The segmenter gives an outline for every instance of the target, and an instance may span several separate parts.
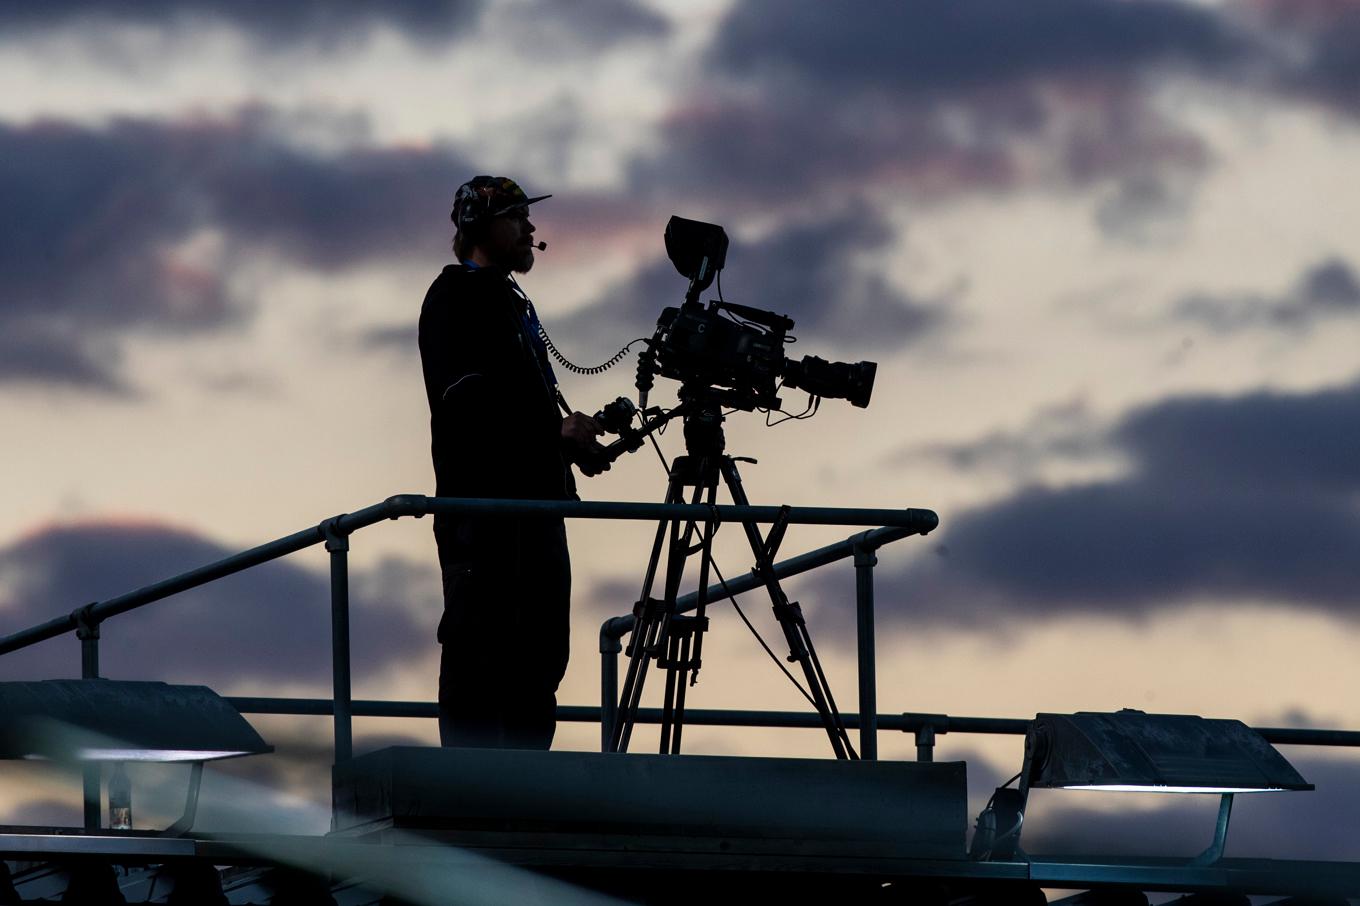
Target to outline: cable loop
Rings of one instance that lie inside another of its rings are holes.
[[[594,375],[602,373],[615,365],[627,355],[632,345],[641,342],[646,342],[646,338],[636,339],[623,347],[611,358],[601,365],[590,367],[579,366],[568,360],[556,347],[540,323],[538,327],[539,336],[549,353],[564,367],[574,373],[582,375]]]

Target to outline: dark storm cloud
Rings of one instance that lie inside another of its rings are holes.
[[[1121,453],[1131,464],[1123,478],[1061,487],[1029,487],[988,506],[941,515],[941,529],[923,543],[935,553],[899,570],[880,569],[877,592],[882,622],[907,627],[1005,626],[1071,614],[1132,618],[1195,600],[1263,602],[1321,611],[1350,619],[1360,616],[1360,567],[1352,553],[1360,542],[1360,383],[1298,395],[1261,392],[1233,397],[1187,397],[1160,402],[1133,411],[1092,444]],[[816,580],[827,618],[838,632],[850,632],[841,603],[854,591],[839,575]]]
[[[1331,258],[1320,262],[1308,269],[1288,292],[1277,296],[1246,294],[1236,296],[1192,295],[1180,300],[1171,313],[1175,319],[1201,323],[1220,334],[1258,327],[1298,330],[1308,328],[1319,321],[1336,317],[1360,315],[1360,281],[1347,263],[1337,258]]]
[[[1348,115],[1360,115],[1360,7],[1353,3],[1330,0],[1251,0],[1244,5],[1262,24],[1266,32],[1282,44],[1273,76],[1274,87],[1283,92],[1319,102]]]
[[[1344,503],[1345,497],[1360,490],[1360,384],[1300,394],[1256,393],[1228,398],[1194,397],[1168,400],[1130,413],[1112,433],[1115,443],[1130,454],[1137,465],[1134,479],[1173,489],[1191,487],[1214,493],[1303,495]]]
[[[896,348],[939,328],[945,322],[944,300],[916,300],[890,284],[881,274],[883,262],[876,257],[886,249],[896,234],[885,222],[866,212],[840,213],[818,222],[794,224],[753,242],[731,241],[723,274],[723,296],[729,301],[792,316],[800,343],[789,348],[789,356],[820,353],[825,358],[829,348],[866,353]],[[583,342],[603,336],[604,344],[652,334],[661,308],[680,304],[687,284],[668,259],[660,259],[646,266],[623,284],[608,291],[602,300],[559,322],[563,334]],[[716,286],[704,298],[716,298]]]
[[[1036,412],[1018,432],[996,431],[978,439],[961,443],[942,443],[926,445],[907,445],[886,457],[883,463],[892,468],[910,467],[924,458],[939,461],[958,471],[973,473],[986,472],[998,473],[1015,480],[1030,479],[1046,464],[1059,460],[1085,462],[1107,455],[1110,451],[1110,444],[1099,435],[1100,427],[1084,403],[1078,400],[1042,409]]]
[[[186,29],[217,23],[239,30],[265,45],[277,47],[314,46],[331,47],[362,36],[376,27],[394,28],[410,39],[428,43],[444,41],[476,25],[483,4],[472,0],[304,0],[282,3],[267,0],[66,0],[38,3],[6,3],[0,6],[0,26],[12,31],[29,31],[42,28],[71,27],[95,31],[112,23],[164,29]]]
[[[857,4],[853,15],[831,4],[802,4],[794,9],[773,0],[745,0],[736,4],[715,32],[699,87],[664,123],[658,159],[638,163],[633,174],[637,185],[669,184],[717,203],[785,201],[795,187],[805,196],[848,194],[870,197],[896,186],[928,192],[1002,188],[1044,180],[1078,184],[1133,175],[1147,183],[1147,170],[1198,170],[1208,157],[1200,139],[1151,109],[1146,92],[1148,79],[1179,71],[1213,79],[1236,74],[1255,50],[1251,41],[1216,11],[1183,3],[1104,0],[1041,0],[1033,3],[981,0]]]
[[[260,108],[248,108],[231,118],[172,121],[124,118],[96,127],[44,120],[23,126],[0,124],[0,189],[10,213],[0,226],[0,335],[9,354],[0,368],[0,381],[25,379],[110,388],[118,386],[117,338],[128,331],[184,334],[220,329],[243,322],[250,306],[233,292],[228,277],[241,255],[272,256],[318,269],[334,269],[380,257],[432,251],[447,240],[439,230],[454,174],[471,172],[466,162],[449,148],[352,148],[331,154],[305,148],[286,140],[289,122]]]
[[[305,551],[240,573],[111,620],[104,625],[100,665],[109,677],[226,685],[262,681],[326,681],[330,666],[330,619],[328,575],[320,554]],[[0,613],[6,634],[68,613],[82,604],[113,597],[237,552],[193,532],[160,524],[111,521],[52,527],[25,536],[0,551]],[[433,633],[441,604],[434,571],[405,561],[390,560],[353,575],[351,609],[353,663],[357,679],[433,650]],[[79,675],[78,645],[70,635],[0,658],[0,671],[10,678],[33,679]]]
[[[620,44],[641,40],[652,40],[666,38],[672,32],[669,20],[634,0],[519,0],[492,6],[493,26],[504,31],[511,46],[539,55],[569,52],[598,52]]]
[[[111,366],[118,353],[102,338],[80,330],[62,330],[59,325],[45,324],[22,319],[7,319],[0,313],[0,326],[5,331],[0,336],[0,382],[17,382],[77,387],[120,395],[131,394],[130,390]]]
[[[1232,61],[1240,52],[1239,42],[1210,11],[1181,3],[1152,0],[1132,4],[1113,0],[1035,0],[1021,5],[1005,0],[929,0],[907,4],[877,0],[857,4],[853,16],[834,6],[807,4],[794,9],[778,0],[741,0],[728,15],[711,50],[710,62],[737,75],[768,73],[831,83],[835,88],[859,90],[867,83],[889,91],[928,92],[1074,72],[1101,72],[1151,64],[1178,63],[1193,67],[1217,67]]]

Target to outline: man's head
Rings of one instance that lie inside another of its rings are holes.
[[[529,220],[528,205],[552,196],[528,197],[514,181],[503,177],[478,176],[460,186],[455,196],[451,218],[457,226],[453,249],[459,259],[523,274],[532,267],[534,258],[531,242],[534,226]]]

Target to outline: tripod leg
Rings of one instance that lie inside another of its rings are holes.
[[[608,751],[617,752],[626,751],[636,719],[651,651],[657,642],[664,618],[650,597],[668,528],[674,532],[674,520],[662,520],[658,524],[635,617],[635,623],[627,648],[628,666]],[[674,473],[669,482],[664,502],[668,504],[682,501],[682,483]]]
[[[685,639],[684,652],[688,652],[687,638],[690,630],[689,619],[676,613],[676,601],[686,562],[691,552],[691,542],[695,529],[694,521],[686,521],[683,536],[678,532],[678,521],[673,524],[671,548],[668,555],[667,570],[661,616],[662,628],[657,647],[665,646],[664,665],[667,677],[662,719],[660,753],[667,754],[673,744],[678,746],[677,720],[683,720],[684,674],[687,668],[687,657],[682,657],[680,639]],[[695,487],[691,503],[697,504],[702,493],[702,484]],[[676,717],[677,686],[679,690],[680,714]]]
[[[668,677],[667,709],[667,724],[674,727],[671,753],[678,754],[684,722],[687,687],[695,684],[701,664],[702,643],[708,626],[706,611],[709,574],[712,563],[712,543],[716,528],[716,521],[711,517],[705,520],[702,539],[698,549],[701,558],[698,591],[695,613],[692,617],[676,615],[672,622],[684,621],[683,643],[677,660],[671,668],[677,675],[677,685],[673,692]],[[711,512],[716,500],[716,481],[708,487],[707,502]],[[666,738],[662,737],[662,752],[666,751]]]
[[[627,750],[640,705],[648,663],[669,644],[670,626],[694,528],[694,523],[676,519],[663,521],[659,526],[647,572],[642,599],[643,609],[627,649],[630,659],[629,668],[622,693],[611,751],[620,752]],[[651,601],[650,593],[668,527],[669,537],[663,595],[660,602]],[[678,459],[673,469],[665,503],[675,503],[684,501],[685,480],[681,463]],[[698,503],[702,488],[696,486],[691,503]],[[663,721],[663,735],[669,736],[669,718]],[[670,672],[668,667],[668,689],[671,683]],[[672,700],[668,692],[667,703]]]
[[[677,673],[675,666],[678,654],[679,637],[673,633],[667,638],[667,648],[663,665],[666,672],[666,677],[660,733],[660,751],[663,755],[669,753],[671,748],[671,740],[675,710],[674,706],[677,682]]]
[[[686,632],[678,638],[678,649],[679,660],[673,673],[676,679],[674,697],[673,739],[669,752],[677,755],[680,751],[686,693],[688,686],[685,675],[690,665],[691,633]],[[662,751],[667,751],[663,742]]]
[[[705,523],[701,550],[700,571],[695,612],[699,622],[694,644],[693,665],[690,674],[689,685],[695,685],[701,664],[702,643],[707,625],[706,614],[709,574],[712,563],[712,545],[717,526],[713,518],[709,518]],[[712,513],[715,504],[717,487],[716,483],[709,488],[707,503]]]
[[[772,608],[790,649],[790,659],[800,664],[812,699],[837,759],[856,758],[846,729],[832,697],[822,669],[811,647],[806,625],[799,608],[789,602],[773,573],[772,564],[767,554],[770,549],[753,522],[743,524],[762,579],[771,598]],[[734,502],[741,507],[749,504],[734,462],[725,456],[722,463],[722,473]]]

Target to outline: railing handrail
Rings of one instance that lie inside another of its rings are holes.
[[[968,716],[915,712],[881,712],[875,718],[880,729],[912,733],[928,730],[936,734],[1025,735],[1033,719]],[[702,709],[686,708],[686,723],[697,725],[820,729],[824,725],[816,712],[749,709]],[[330,716],[334,701],[324,698],[225,696],[225,700],[242,713],[306,716]],[[1360,747],[1360,731],[1335,729],[1280,727],[1251,727],[1271,744],[1346,747]],[[420,718],[437,718],[437,702],[372,699],[354,699],[351,704],[355,717]],[[559,721],[598,723],[603,709],[596,706],[558,705],[556,717]],[[662,718],[662,708],[639,708],[638,720],[643,723],[659,723]],[[857,729],[861,722],[856,712],[847,712],[841,716],[848,728]]]
[[[96,625],[112,617],[326,541],[329,535],[346,536],[383,520],[431,514],[524,516],[656,520],[678,517],[700,519],[715,518],[719,521],[770,523],[781,517],[781,507],[721,505],[667,504],[632,502],[524,500],[432,497],[408,494],[395,496],[355,512],[338,515],[303,530],[110,599],[83,605],[62,616],[0,638],[0,656],[79,629],[81,624]],[[927,534],[939,523],[935,513],[925,509],[898,509],[790,507],[787,520],[793,524],[890,526]]]

